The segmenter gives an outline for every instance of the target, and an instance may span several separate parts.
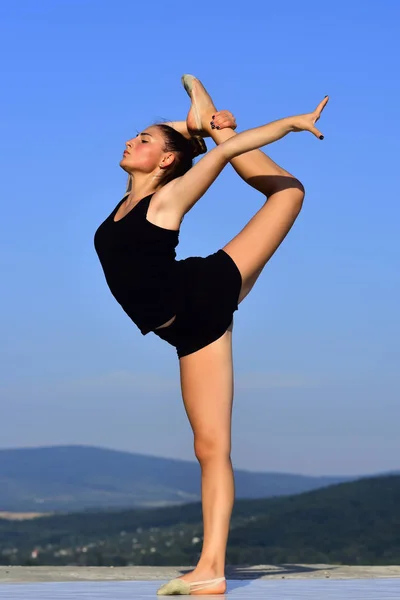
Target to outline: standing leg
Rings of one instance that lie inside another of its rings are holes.
[[[189,582],[213,579],[224,576],[227,543],[231,514],[234,502],[234,475],[230,456],[231,450],[231,425],[233,396],[232,325],[222,337],[204,348],[180,359],[181,386],[184,405],[194,436],[194,450],[201,467],[201,483],[204,536],[203,545],[200,559],[194,571],[180,578]],[[203,593],[224,593],[226,589],[226,581],[215,587],[203,591]]]

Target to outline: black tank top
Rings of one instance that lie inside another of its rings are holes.
[[[150,201],[153,194],[142,199],[121,219],[115,222],[114,217],[126,196],[119,203],[97,230],[94,237],[94,245],[102,266],[107,283],[114,297],[144,335],[171,319],[177,313],[178,288],[175,249],[179,242],[179,231],[162,228],[148,221],[146,217]]]

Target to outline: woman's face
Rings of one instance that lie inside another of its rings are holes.
[[[133,173],[137,171],[149,174],[161,167],[168,166],[164,164],[167,158],[167,154],[163,151],[164,145],[164,140],[158,127],[152,126],[144,130],[135,137],[126,142],[126,149],[120,162],[120,166],[129,173]]]

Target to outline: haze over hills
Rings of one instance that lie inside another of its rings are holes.
[[[178,460],[81,445],[68,445],[48,447],[7,449],[0,449],[0,511],[25,512],[73,512],[89,509],[110,509],[130,507],[153,507],[199,501],[201,497],[200,482],[200,468],[197,462]],[[259,473],[235,469],[236,498],[264,498],[295,494],[355,479],[357,477],[318,477],[279,473]]]
[[[400,476],[393,475],[362,479],[354,482],[339,484],[289,497],[249,500],[236,500],[232,515],[227,550],[227,564],[327,563],[357,565],[395,565],[400,563]],[[26,521],[13,522],[0,519],[0,564],[19,565],[196,565],[202,547],[203,533],[201,504],[197,502],[185,505],[150,509],[134,509],[110,512],[86,512],[54,515]]]

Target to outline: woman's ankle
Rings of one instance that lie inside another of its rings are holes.
[[[225,563],[219,559],[213,558],[209,558],[205,557],[200,559],[196,567],[196,569],[213,572],[215,575],[215,577],[223,576],[225,568]]]

